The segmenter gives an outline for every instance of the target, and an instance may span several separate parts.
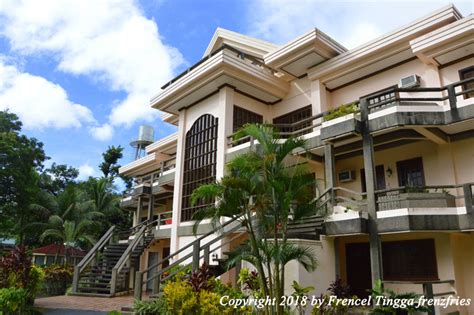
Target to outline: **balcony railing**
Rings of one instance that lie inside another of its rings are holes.
[[[452,110],[457,109],[459,96],[465,98],[474,92],[474,88],[466,89],[466,84],[474,82],[474,78],[469,78],[464,80],[456,82],[452,84],[440,87],[401,88],[392,88],[359,99],[358,101],[349,102],[358,108],[352,113],[357,115],[360,111],[360,106],[367,106],[369,114],[392,106],[401,105],[419,106],[432,105],[444,105],[446,100]],[[282,138],[287,138],[291,136],[301,136],[312,132],[321,128],[325,117],[332,111],[327,111],[301,120],[290,124],[268,124],[279,130]],[[251,137],[246,137],[236,140],[235,133],[227,137],[228,141],[229,147],[234,147],[252,141]],[[433,96],[422,96],[427,94],[425,93],[440,94]]]
[[[459,206],[466,206],[466,213],[472,213],[474,206],[474,200],[473,191],[474,183],[467,183],[456,185],[446,185],[415,187],[400,187],[389,189],[375,191],[376,207],[377,211],[382,211],[406,208],[447,208]],[[366,198],[367,194],[358,192],[342,187],[333,187],[325,190],[318,198],[318,203],[319,207],[324,209],[327,214],[334,214],[334,207],[339,206],[346,210],[367,211],[367,202]]]

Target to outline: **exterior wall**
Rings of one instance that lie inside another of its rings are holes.
[[[467,234],[455,233],[457,234],[451,234],[451,243],[453,255],[454,266],[454,270],[456,278],[456,282],[457,294],[463,297],[474,297],[474,268],[473,270],[474,262],[474,231]],[[474,314],[474,304],[472,301],[470,307],[461,308],[462,314]]]
[[[308,294],[318,296],[326,293],[326,290],[332,281],[334,281],[336,273],[335,266],[336,266],[335,257],[334,240],[330,238],[324,238],[320,241],[298,240],[292,240],[293,243],[299,246],[311,248],[317,261],[317,267],[315,271],[309,272],[304,269],[298,262],[294,261],[287,264],[285,268],[285,294],[289,295],[294,291],[291,285],[293,281],[297,281],[302,287],[312,286],[316,289]]]
[[[459,70],[466,68],[473,65],[474,63],[474,57],[458,62],[446,67],[444,67],[439,70],[441,78],[441,84],[443,85],[447,85],[456,82],[460,80],[459,74]]]
[[[369,77],[365,79],[336,90],[331,93],[331,108],[336,108],[343,104],[349,103],[357,100],[361,97],[391,86],[399,84],[401,78],[414,74],[420,75],[421,86],[440,86],[440,81],[436,68],[423,64],[420,60],[416,59],[411,61],[404,63],[399,66]],[[427,98],[431,93],[426,93]]]
[[[473,252],[467,253],[469,248],[474,248],[474,239],[472,231],[469,235],[429,232],[424,233],[411,233],[387,234],[381,236],[381,241],[413,240],[430,238],[435,240],[436,260],[437,258],[438,275],[440,280],[455,280],[455,285],[456,295],[466,298],[472,298],[474,295],[472,281],[474,274],[472,270],[473,260]],[[368,242],[368,236],[364,235],[356,235],[339,238],[340,275],[342,279],[347,282],[345,244],[354,243]],[[423,294],[421,285],[401,284],[386,284],[387,288],[400,292],[415,292],[419,294]],[[434,294],[439,293],[452,291],[454,289],[448,284],[436,284],[433,286]],[[451,307],[443,311],[444,314],[458,310],[455,307]],[[460,314],[471,314],[466,312]]]
[[[375,164],[379,165],[383,164],[386,172],[389,166],[393,172],[390,178],[385,171],[385,180],[387,188],[394,188],[399,186],[398,182],[396,162],[399,161],[418,157],[422,157],[426,185],[448,185],[461,184],[474,181],[474,170],[471,165],[474,165],[474,139],[467,139],[446,144],[438,145],[428,141],[421,141],[393,148],[375,152]],[[336,178],[336,186],[341,186],[356,191],[361,191],[361,186],[360,169],[364,168],[363,159],[362,155],[336,161],[336,177],[338,173],[344,170],[355,170],[356,177],[354,181],[342,183]]]
[[[305,77],[305,78],[293,80],[291,83],[289,92],[282,101],[272,106],[272,118],[278,117],[282,115],[287,113],[312,104],[311,93],[311,81]],[[313,115],[317,114],[313,108]]]

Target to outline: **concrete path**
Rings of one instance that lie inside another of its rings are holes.
[[[122,296],[110,298],[102,297],[74,296],[58,296],[42,298],[37,298],[35,301],[35,307],[45,310],[45,314],[57,315],[61,314],[74,315],[85,314],[83,315],[107,314],[107,312],[114,310],[120,311],[122,307],[126,306],[131,307],[134,300],[132,295]]]

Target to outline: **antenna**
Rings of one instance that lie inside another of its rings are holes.
[[[135,160],[140,158],[146,154],[145,147],[150,144],[154,142],[154,131],[153,127],[146,125],[141,125],[140,127],[139,125],[139,130],[138,139],[131,142],[130,141],[130,145],[134,148],[135,148]]]

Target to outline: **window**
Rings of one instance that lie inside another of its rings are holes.
[[[383,268],[384,280],[438,280],[438,276],[436,256],[435,243],[434,239],[422,239],[420,240],[396,241],[382,243]]]
[[[410,187],[421,187],[425,186],[425,182],[422,159],[423,158],[419,157],[417,158],[411,159],[397,162],[397,169],[399,186],[401,187],[405,186]]]
[[[34,256],[35,258],[34,263],[41,266],[45,264],[45,256],[41,255],[36,255]]]
[[[193,215],[197,210],[205,207],[213,201],[202,201],[195,205],[191,205],[191,196],[194,190],[201,185],[210,183],[215,181],[216,175],[217,140],[218,124],[218,119],[209,114],[205,114],[197,119],[186,134],[184,161],[183,184],[183,191],[181,217],[181,221],[191,221]]]
[[[273,119],[273,124],[280,125],[278,124],[284,125],[293,124],[295,125],[291,126],[283,126],[277,127],[281,133],[285,133],[297,131],[303,129],[312,125],[312,121],[310,120],[304,122],[300,124],[294,124],[296,123],[308,118],[312,117],[312,107],[313,106],[309,105],[304,107],[283,115]],[[298,136],[312,132],[311,127],[299,133],[295,134],[295,136]],[[286,138],[290,136],[284,134],[281,138]]]
[[[246,124],[251,123],[260,123],[260,125],[263,121],[263,116],[253,112],[234,105],[233,116],[233,132],[235,132],[240,129],[240,128]]]
[[[461,69],[459,72],[460,79],[463,80],[474,77],[474,66],[469,67],[464,69]],[[462,85],[462,90],[465,91],[467,90],[474,89],[474,81]],[[463,95],[465,99],[474,97],[474,92],[470,92],[468,93]]]

